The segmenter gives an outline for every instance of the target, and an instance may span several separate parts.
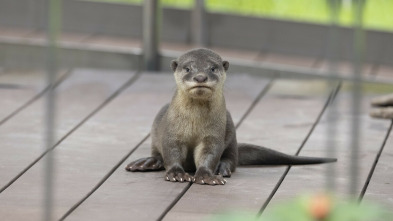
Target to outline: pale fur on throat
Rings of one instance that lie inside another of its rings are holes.
[[[172,100],[171,105],[172,109],[176,109],[176,111],[183,112],[187,115],[190,114],[195,113],[195,111],[205,114],[213,113],[218,110],[225,110],[225,101],[223,95],[219,90],[214,92],[212,96],[208,98],[202,98],[200,99],[191,97],[187,93],[180,90],[177,90]]]

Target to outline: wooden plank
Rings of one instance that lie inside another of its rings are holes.
[[[144,75],[131,87],[114,100],[59,145],[54,151],[56,162],[55,198],[54,213],[56,219],[60,218],[64,213],[96,184],[115,164],[118,160],[137,144],[149,131],[150,126],[155,114],[162,105],[170,99],[174,83],[171,75],[155,75]],[[42,210],[43,190],[43,160],[39,162],[2,194],[0,198],[0,213],[9,220],[22,219],[22,217],[31,217],[31,219],[39,219]],[[74,92],[80,94],[81,90],[86,94],[94,94],[98,93],[92,89],[96,87],[102,87],[102,83],[96,81],[74,89],[80,89]]]
[[[125,82],[133,75],[130,73],[110,73],[94,70],[77,70],[58,87],[56,89],[58,94],[57,107],[57,140],[61,138],[69,132],[96,108],[101,104]],[[0,160],[1,164],[0,179],[0,188],[3,189],[7,185],[23,170],[44,152],[44,120],[45,115],[44,104],[44,98],[41,98],[12,118],[0,126]]]
[[[352,62],[348,61],[339,61],[335,63],[337,71],[341,76],[352,76],[353,74],[353,66]],[[368,76],[372,74],[372,64],[368,63],[362,65],[362,75],[364,76]],[[325,60],[323,60],[320,65],[319,69],[322,70],[329,70],[329,61]]]
[[[0,30],[0,37],[17,37],[21,38],[25,37],[30,33],[33,31],[25,28],[17,28],[1,27]]]
[[[13,112],[31,99],[38,94],[44,89],[44,73],[37,71],[7,71],[0,75],[0,123]]]
[[[259,53],[260,52],[256,49],[252,50],[233,49],[220,47],[211,47],[211,49],[222,55],[223,58],[229,60],[230,62],[230,58],[245,59],[243,60],[249,61],[254,60],[258,57]]]
[[[392,66],[382,65],[378,65],[377,70],[375,74],[376,74],[377,78],[380,77],[393,78],[393,68]]]
[[[351,139],[352,135],[351,130],[351,122],[355,118],[361,121],[360,131],[361,135],[359,142],[359,163],[358,167],[359,173],[359,177],[356,181],[357,185],[356,193],[360,194],[376,155],[382,143],[387,130],[389,126],[389,121],[376,119],[369,117],[368,113],[370,109],[370,98],[379,93],[393,92],[392,86],[374,85],[365,85],[365,91],[359,116],[353,116],[351,111],[352,99],[350,92],[351,88],[349,84],[344,84],[341,92],[337,96],[336,101],[336,109],[334,113],[334,118],[331,122],[335,127],[335,137],[328,137],[327,131],[328,129],[327,117],[324,115],[320,122],[302,150],[302,154],[307,155],[326,156],[326,151],[327,139],[334,141],[337,154],[338,162],[331,164],[297,167],[292,167],[284,181],[276,193],[271,203],[275,204],[304,193],[316,193],[325,191],[327,179],[334,179],[336,184],[335,193],[340,197],[344,197],[349,196],[350,190],[350,183]],[[334,177],[326,177],[328,166],[332,166],[336,172]]]
[[[5,70],[0,77],[0,84],[9,84],[18,86],[23,88],[34,87],[38,87],[43,88],[45,84],[45,73],[44,71],[36,70],[29,71],[25,70],[20,70],[8,69],[10,70]]]
[[[67,43],[82,42],[90,37],[92,35],[80,33],[70,33],[62,32],[57,40],[60,43]],[[46,32],[44,31],[34,31],[25,36],[25,38],[30,39],[34,39],[40,41],[46,42],[48,37]]]
[[[130,173],[124,170],[125,166],[130,162],[136,159],[150,155],[150,140],[141,145],[114,173],[104,184],[67,218],[67,220],[82,220],[86,219],[103,220],[113,219],[120,220],[126,220],[131,218],[137,220],[156,220],[176,197],[187,187],[188,183],[172,183],[164,180],[164,172],[140,173]],[[239,120],[261,90],[268,82],[266,79],[244,75],[228,76],[225,89],[227,105],[230,110],[235,121]],[[167,80],[161,80],[156,77],[154,79],[159,80],[160,84],[153,87],[148,91],[144,87],[144,92],[138,96],[143,96],[143,103],[135,103],[142,111],[129,113],[129,115],[134,116],[134,120],[143,116],[143,120],[131,124],[135,127],[142,128],[147,132],[150,128],[153,118],[159,107],[156,105],[169,101],[173,91],[163,91],[162,89],[167,84]],[[136,130],[130,127],[130,123],[125,124],[118,124],[119,129],[117,136],[129,137]],[[80,183],[96,183],[104,173],[99,176],[80,179]],[[144,136],[140,136],[139,139],[129,140],[126,150],[128,150],[135,146]],[[75,193],[75,199],[81,199],[83,192]],[[100,164],[107,164],[106,162],[113,159],[106,158],[101,160]],[[108,149],[101,151],[101,154],[108,155],[107,151],[113,151]],[[113,110],[108,110],[110,115],[115,118],[119,118],[113,114]],[[98,170],[92,167],[86,171]],[[123,102],[131,103],[132,102],[124,100]],[[161,88],[161,92],[155,91]],[[146,110],[154,110],[153,113]],[[84,163],[85,166],[90,164]]]
[[[393,159],[393,133],[391,132],[385,145],[382,153],[374,172],[371,180],[368,187],[363,199],[366,201],[374,201],[382,204],[388,208],[393,208],[393,177],[392,175],[393,167],[392,163]]]
[[[85,43],[67,43],[60,42],[59,48],[61,48],[61,67],[65,68],[74,67],[109,69],[134,70],[138,68],[140,51],[117,46],[114,47],[106,45],[101,46],[97,44],[95,45],[89,45]],[[32,69],[41,68],[45,66],[46,45],[43,40],[29,39],[24,40],[11,38],[12,39],[0,39],[0,49],[1,65],[5,68],[23,68]]]
[[[42,71],[30,71],[12,70],[14,71],[7,70],[4,74],[0,75],[0,88],[2,93],[0,95],[0,104],[3,106],[0,110],[0,125],[3,124],[24,109],[33,103],[44,95],[48,88],[46,85],[45,77],[45,73]],[[59,72],[56,82],[56,86],[60,84],[70,75],[70,70],[63,70]]]
[[[22,41],[28,41],[32,39],[37,42],[45,42],[47,39],[47,34],[45,31],[24,29],[19,28],[10,28],[0,27],[0,40],[13,39],[18,39]],[[71,42],[81,42],[87,39],[92,35],[90,34],[76,33],[72,33],[62,32],[59,36],[58,42],[66,43]]]
[[[88,43],[90,45],[104,45],[121,47],[126,48],[141,48],[141,42],[139,39],[135,39],[123,37],[118,37],[103,35],[95,35],[85,39],[84,42]]]
[[[315,57],[295,56],[294,55],[290,56],[283,54],[267,53],[264,57],[263,55],[264,61],[263,59],[264,62],[275,63],[283,64],[288,65],[292,65],[304,67],[312,67],[316,64],[317,58]]]
[[[290,154],[294,154],[303,141],[326,102],[329,91],[326,83],[322,81],[302,81],[278,80],[272,87],[268,94],[258,104],[253,111],[245,120],[238,130],[238,141],[263,145]],[[225,186],[214,186],[192,185],[190,189],[181,199],[167,215],[164,220],[180,220],[185,216],[191,220],[203,220],[214,214],[221,213],[227,211],[238,211],[244,210],[257,212],[268,196],[285,169],[284,167],[241,167],[234,173]]]

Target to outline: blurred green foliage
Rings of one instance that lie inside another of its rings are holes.
[[[366,84],[362,84],[362,92],[367,94],[380,95],[393,93],[393,89],[392,85],[388,84],[372,83],[364,83]],[[349,83],[345,84],[344,83],[341,89],[341,90],[347,92],[351,92],[353,89],[353,84]]]
[[[208,221],[385,221],[392,220],[392,214],[378,205],[371,203],[363,202],[359,204],[357,201],[351,201],[338,199],[328,195],[322,196],[323,197],[327,197],[328,202],[319,202],[321,196],[315,195],[306,195],[280,203],[265,211],[261,217],[257,218],[255,213],[237,213],[231,212],[213,217]],[[316,217],[315,211],[312,210],[319,210],[319,214],[325,213],[324,216]],[[316,207],[311,207],[316,204],[320,204]],[[321,210],[321,206],[326,208]]]
[[[330,0],[205,0],[207,9],[213,12],[218,12],[229,13],[252,16],[260,16],[273,18],[326,24],[330,22],[329,15],[329,7],[327,3]],[[370,29],[393,31],[393,0],[366,0],[364,15],[364,24],[365,28]],[[345,26],[351,26],[353,21],[354,4],[355,0],[341,0],[339,18],[340,25]],[[194,5],[194,0],[161,0],[163,6],[169,7],[190,8]],[[94,0],[96,1],[117,2],[141,4],[142,0]]]

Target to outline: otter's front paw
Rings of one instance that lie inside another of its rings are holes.
[[[218,185],[224,185],[226,182],[222,175],[215,175],[211,172],[208,170],[204,168],[199,168],[193,178],[193,182],[199,184]]]
[[[154,171],[163,170],[164,168],[162,160],[158,158],[154,157],[149,157],[145,158],[142,158],[131,163],[127,165],[125,169],[128,171],[134,172],[139,171],[143,172],[144,171]]]
[[[218,175],[222,175],[224,177],[231,177],[231,167],[229,163],[225,162],[220,162],[215,174]]]
[[[187,173],[180,167],[173,167],[167,171],[165,178],[165,180],[173,182],[186,182],[184,181],[191,182],[192,180],[192,176],[191,176]]]

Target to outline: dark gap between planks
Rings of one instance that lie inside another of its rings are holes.
[[[59,220],[64,220],[84,202],[88,198],[115,172],[144,142],[150,137],[150,132],[128,153],[101,179],[93,188],[90,192],[89,192],[80,200],[65,213]],[[243,121],[249,114],[262,97],[266,94],[271,87],[273,83],[274,79],[271,79],[269,82],[262,90],[254,100],[250,106],[242,117],[236,125],[237,129]],[[189,183],[178,195],[164,211],[157,220],[162,220],[165,216],[176,204],[183,196],[188,190],[191,187],[192,183]]]
[[[367,190],[369,183],[370,182],[376,167],[378,163],[380,157],[383,151],[387,141],[388,140],[392,130],[393,124],[393,120],[391,120],[390,126],[385,136],[381,146],[375,158],[372,166],[370,170],[366,180],[359,196],[358,201],[361,202]]]
[[[326,100],[325,104],[310,130],[303,141],[295,154],[296,156],[299,155],[299,154],[311,135],[315,128],[318,124],[324,113],[329,105],[333,102],[342,86],[342,82],[340,80],[332,90],[329,95],[327,100]],[[287,167],[274,188],[259,211],[258,212],[256,216],[260,217],[272,199],[282,183],[289,172],[291,168],[291,166],[287,166]]]
[[[50,85],[46,87],[40,92],[34,96],[24,104],[18,108],[2,120],[0,121],[0,125],[4,124],[6,122],[14,116],[20,112],[33,103],[40,98],[49,90],[51,86]],[[69,69],[62,75],[60,77],[55,83],[53,86],[53,88],[55,88],[59,85],[66,79],[69,77],[72,72],[72,69]],[[0,192],[1,194],[1,190]]]
[[[275,78],[272,78],[266,86],[265,86],[254,100],[250,106],[239,121],[240,122],[236,123],[235,128],[237,129],[253,109],[256,105],[264,96],[269,91],[272,86],[274,82]],[[171,203],[163,212],[159,217],[157,220],[162,220],[167,214],[177,203],[184,195],[192,185],[194,183],[189,183],[183,190]]]
[[[149,133],[128,153],[105,175],[93,188],[91,191],[90,191],[81,199],[68,210],[59,220],[61,221],[65,219],[76,209],[86,200],[111,176],[128,158],[133,153],[150,137],[150,133]]]
[[[69,136],[87,121],[98,112],[114,99],[122,92],[131,85],[138,79],[141,74],[142,73],[138,71],[125,83],[111,95],[101,104],[96,108],[81,121],[74,127],[62,137],[49,149],[45,151],[37,158],[24,169],[10,181],[3,187],[0,190],[0,194],[10,186],[25,173],[45,156],[48,152],[52,151]],[[63,81],[58,81],[60,82],[56,83],[55,87],[56,87]],[[49,91],[49,87],[42,92],[44,94],[48,89]]]

